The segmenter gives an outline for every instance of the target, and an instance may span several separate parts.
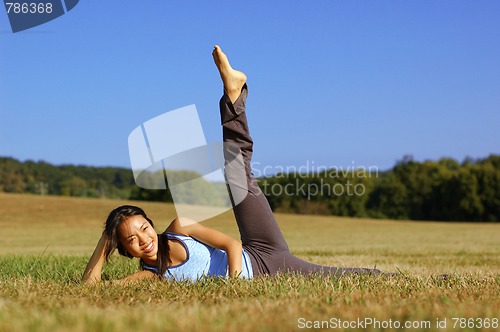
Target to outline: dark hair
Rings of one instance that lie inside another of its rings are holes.
[[[145,218],[154,229],[154,223],[146,214],[142,209],[136,206],[128,205],[124,205],[118,207],[111,211],[105,223],[104,231],[108,239],[105,251],[106,262],[107,261],[116,248],[118,250],[119,254],[127,257],[132,258],[131,254],[127,252],[120,241],[119,236],[118,226],[130,217],[139,215]],[[164,274],[170,261],[169,256],[169,251],[168,238],[161,234],[158,237],[157,270],[157,274],[161,276]],[[144,266],[144,262],[141,258],[140,263],[141,270]]]

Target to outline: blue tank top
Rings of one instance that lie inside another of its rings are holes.
[[[169,232],[164,233],[170,240],[178,240],[184,247],[188,256],[185,261],[178,265],[168,267],[164,275],[165,279],[170,280],[190,280],[195,281],[203,276],[218,276],[223,277],[228,276],[228,263],[226,251],[211,247],[191,237]],[[253,271],[248,253],[243,248],[242,255],[242,271],[239,277],[248,278],[253,278]],[[157,273],[156,267],[144,265],[143,269]]]

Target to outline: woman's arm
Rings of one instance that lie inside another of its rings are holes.
[[[105,249],[107,242],[107,235],[103,232],[99,241],[87,265],[82,278],[82,282],[88,284],[99,282],[101,281],[101,277],[102,269],[105,259]]]
[[[168,226],[167,231],[189,236],[212,247],[220,249],[225,251],[228,257],[228,267],[230,276],[238,276],[242,271],[242,246],[239,241],[223,233],[192,221],[186,218],[177,218]],[[181,221],[185,226],[181,226]]]
[[[106,234],[103,232],[101,237],[87,265],[82,278],[82,282],[86,284],[91,284],[100,282],[101,280],[102,269],[105,261],[105,248],[108,240]],[[153,272],[144,270],[145,271],[140,271],[126,277],[120,280],[114,281],[120,284],[126,284],[137,280],[144,279],[152,279],[156,276]]]

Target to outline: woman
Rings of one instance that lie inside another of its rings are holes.
[[[248,92],[245,74],[232,68],[227,58],[219,46],[215,46],[212,54],[220,74],[224,87],[224,94],[220,101],[220,108],[224,143],[237,145],[243,157],[247,185],[245,198],[233,207],[235,216],[241,237],[241,242],[217,231],[181,218],[174,219],[163,234],[158,235],[153,228],[153,223],[140,208],[132,206],[121,206],[111,212],[106,222],[104,231],[83,275],[83,282],[91,283],[100,281],[103,264],[116,247],[121,255],[140,258],[142,270],[123,279],[127,282],[131,280],[159,277],[177,280],[196,280],[205,275],[212,276],[237,276],[249,278],[259,275],[274,275],[278,273],[289,272],[304,274],[317,274],[338,276],[351,273],[380,274],[379,270],[354,268],[340,268],[317,265],[302,260],[292,255],[281,232],[265,197],[251,171],[250,163],[253,143],[249,133],[245,111],[245,104]]]

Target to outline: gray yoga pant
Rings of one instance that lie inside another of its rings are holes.
[[[236,145],[240,150],[243,157],[244,165],[248,187],[248,191],[245,198],[239,204],[233,204],[233,209],[241,237],[243,248],[249,253],[252,264],[254,275],[272,275],[285,272],[293,272],[307,275],[314,274],[338,276],[346,274],[379,274],[380,270],[360,268],[341,268],[314,264],[300,259],[291,253],[276,221],[267,199],[258,185],[257,181],[252,173],[250,162],[253,150],[253,141],[250,135],[245,111],[248,88],[245,84],[239,97],[233,105],[226,93],[221,99],[220,104],[221,120],[223,128],[223,139],[225,144]],[[234,156],[225,149],[226,161]]]

